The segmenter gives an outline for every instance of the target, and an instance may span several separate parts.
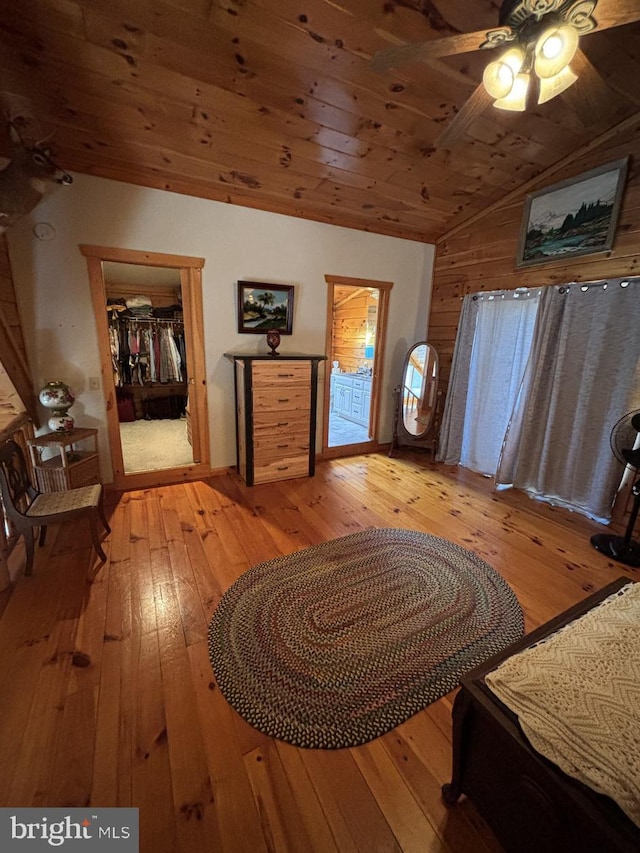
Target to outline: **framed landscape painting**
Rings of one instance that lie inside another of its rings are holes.
[[[516,266],[521,267],[607,251],[612,248],[627,174],[628,158],[623,158],[530,194],[526,200],[520,234]]]
[[[238,332],[264,334],[271,329],[277,330],[281,334],[292,334],[294,285],[277,285],[258,282],[238,281]]]

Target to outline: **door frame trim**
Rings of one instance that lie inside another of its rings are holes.
[[[393,287],[393,282],[325,274],[325,280],[328,286],[327,299],[326,339],[325,350],[327,357],[324,388],[323,433],[322,458],[331,458],[361,452],[376,451],[379,447],[379,431],[380,391],[382,382],[390,292]],[[371,394],[370,424],[372,437],[369,441],[357,444],[328,447],[330,404],[331,366],[333,359],[333,312],[335,287],[338,285],[375,289],[379,291],[379,301],[377,319]]]
[[[201,272],[205,262],[204,258],[82,244],[79,248],[87,261],[101,363],[101,383],[105,401],[109,444],[113,473],[113,489],[135,489],[202,478],[211,475],[207,402],[206,373],[205,363]],[[106,306],[106,290],[102,261],[107,261],[179,269],[180,275],[185,334],[187,350],[192,357],[189,367],[189,404],[194,458],[200,460],[188,466],[128,474],[124,472],[115,386],[112,367]]]

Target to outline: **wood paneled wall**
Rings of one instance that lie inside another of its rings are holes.
[[[0,361],[12,382],[31,418],[37,423],[39,415],[27,358],[26,350],[17,303],[6,237],[0,233]]]
[[[4,326],[10,333],[17,349],[26,364],[27,359],[25,345],[22,332],[14,287],[13,278],[9,257],[6,237],[3,233],[0,237],[0,313]]]
[[[373,358],[366,358],[365,349],[369,314],[370,310],[377,310],[378,300],[373,298],[371,290],[364,288],[350,288],[336,288],[336,301],[334,305],[333,351],[334,359],[339,361],[340,367],[343,372],[355,372],[360,366],[373,367]],[[373,320],[377,319],[374,314]]]
[[[640,141],[634,129],[609,140],[570,165],[544,177],[521,193],[496,206],[465,226],[452,230],[437,243],[428,338],[438,351],[440,359],[440,387],[446,391],[463,295],[471,292],[543,286],[575,281],[586,281],[640,274]],[[614,247],[611,252],[578,258],[572,262],[562,261],[516,270],[515,262],[525,194],[631,154],[627,183]]]
[[[440,371],[439,387],[446,394],[463,295],[471,292],[544,286],[577,281],[592,281],[640,274],[640,140],[635,129],[612,137],[580,159],[529,186],[526,190],[489,210],[469,224],[451,231],[437,243],[428,338],[438,351]],[[614,247],[611,252],[578,258],[572,262],[562,261],[517,270],[515,264],[524,201],[527,193],[580,174],[590,169],[630,155],[628,177]],[[623,528],[629,515],[631,496],[628,488],[616,503],[614,521]]]

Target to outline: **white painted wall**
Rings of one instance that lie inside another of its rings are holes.
[[[390,440],[392,427],[392,389],[399,381],[407,346],[424,336],[428,320],[434,250],[433,246],[121,183],[77,174],[71,187],[58,187],[8,233],[10,257],[35,388],[56,377],[69,383],[78,397],[71,412],[77,425],[100,428],[101,465],[105,481],[111,480],[103,392],[89,390],[87,378],[100,375],[100,363],[86,263],[77,246],[87,244],[204,257],[203,282],[204,317],[212,468],[235,465],[235,437],[232,364],[222,356],[228,350],[269,351],[262,336],[237,334],[236,280],[247,279],[295,285],[293,335],[283,336],[280,352],[324,353],[327,291],[325,274],[393,281],[383,377],[381,440]],[[33,234],[33,224],[47,222],[56,230],[52,240],[38,240]]]

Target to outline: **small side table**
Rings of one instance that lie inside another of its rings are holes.
[[[97,448],[98,429],[82,428],[76,428],[64,433],[50,433],[28,440],[30,456],[34,472],[36,488],[42,492],[62,491],[100,482],[99,458]],[[43,460],[43,451],[49,447],[58,452]]]

